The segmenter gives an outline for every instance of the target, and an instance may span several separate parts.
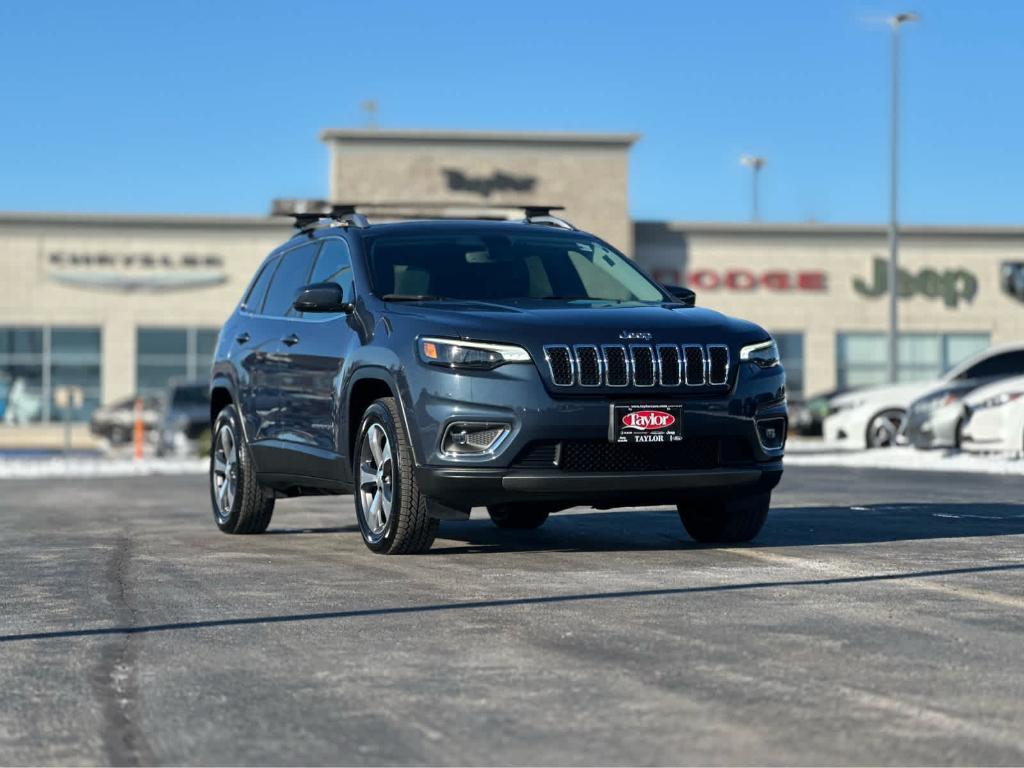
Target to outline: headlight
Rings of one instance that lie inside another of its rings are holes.
[[[427,337],[418,340],[419,358],[426,363],[445,367],[481,370],[490,370],[509,363],[530,363],[531,359],[527,351],[521,347],[510,345]]]
[[[1014,401],[1024,396],[1024,392],[1005,392],[987,399],[973,407],[973,410],[977,410],[998,407]]]
[[[742,347],[740,353],[740,360],[752,362],[761,367],[767,368],[779,365],[780,361],[778,349],[773,339],[767,341]]]

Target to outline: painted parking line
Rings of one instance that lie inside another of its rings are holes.
[[[917,574],[897,571],[880,574],[871,570],[851,568],[817,559],[808,559],[751,548],[726,548],[719,551],[771,564],[801,569],[838,578],[859,578],[873,576],[905,576],[902,578],[892,579],[891,584],[989,604],[1017,611],[1024,612],[1024,597],[1020,597],[939,582],[934,580],[939,576],[930,574]]]

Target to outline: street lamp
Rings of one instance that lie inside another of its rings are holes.
[[[759,173],[766,163],[766,158],[762,156],[742,155],[740,159],[740,164],[752,168],[752,198],[751,221],[759,221],[760,217],[759,208]]]
[[[892,31],[890,156],[890,213],[888,233],[889,254],[888,275],[889,300],[888,359],[888,380],[894,384],[898,377],[898,269],[899,246],[898,217],[898,175],[900,83],[900,31],[903,24],[918,21],[920,17],[914,13],[901,13],[887,19]]]

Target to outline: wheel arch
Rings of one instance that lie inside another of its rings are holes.
[[[367,367],[356,372],[350,381],[344,409],[345,427],[342,431],[347,456],[351,462],[359,426],[365,409],[376,400],[383,397],[392,397],[396,400],[406,433],[409,437],[414,463],[417,463],[415,441],[412,437],[413,433],[410,427],[407,411],[404,405],[400,387],[391,372],[381,367]]]

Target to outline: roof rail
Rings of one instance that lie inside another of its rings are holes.
[[[362,204],[352,203],[340,203],[331,205],[325,210],[326,204],[316,200],[322,210],[291,212],[287,214],[293,218],[295,227],[301,231],[307,231],[319,226],[349,226],[359,228],[365,228],[371,225],[366,215],[357,211]],[[497,210],[520,209],[524,211],[525,217],[522,223],[552,226],[564,229],[573,230],[578,229],[565,219],[552,214],[552,212],[564,210],[562,206],[539,205],[525,205],[521,206],[504,204],[459,204],[452,202],[437,205],[464,205],[475,208],[489,208]],[[403,204],[372,203],[367,205],[372,208],[381,208],[396,207]]]
[[[523,207],[525,215],[524,223],[552,226],[570,230],[576,230],[577,228],[565,219],[557,216],[552,215],[551,211],[560,211],[565,209],[561,206],[528,205]]]
[[[289,214],[294,220],[294,226],[302,232],[313,228],[322,222],[329,225],[353,226],[359,228],[365,228],[369,226],[369,221],[365,215],[357,212],[357,206],[353,204],[338,204],[330,206],[329,211],[307,212],[294,212]]]

